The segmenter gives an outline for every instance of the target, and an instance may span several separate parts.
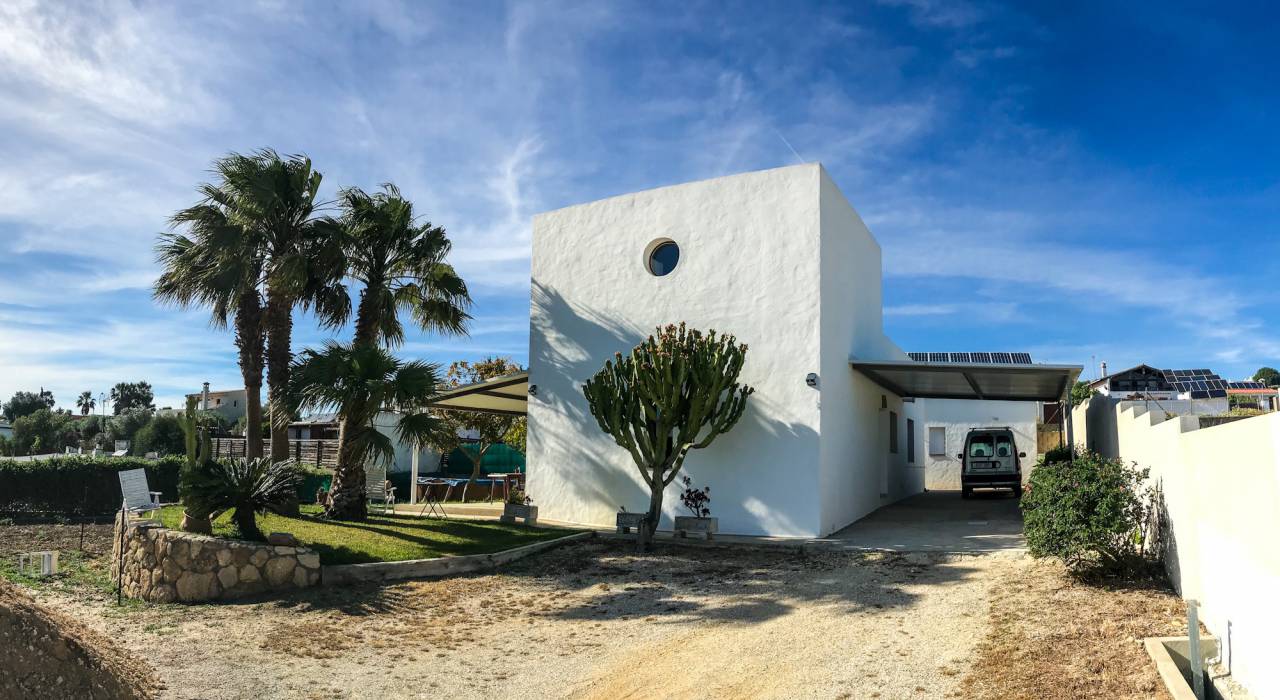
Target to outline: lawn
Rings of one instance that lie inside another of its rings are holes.
[[[319,516],[320,506],[303,505],[301,517],[293,518],[270,514],[258,516],[259,527],[264,533],[285,532],[293,534],[303,546],[311,548],[319,553],[323,564],[329,565],[411,560],[444,556],[489,553],[569,535],[567,530],[533,528],[489,522],[427,519],[410,516],[371,514],[366,522],[344,522],[327,520]],[[181,506],[163,508],[159,517],[166,527],[177,528],[182,516]],[[234,536],[229,512],[214,522],[214,534],[223,537]]]

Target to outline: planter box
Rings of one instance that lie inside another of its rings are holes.
[[[616,521],[617,533],[622,534],[628,534],[633,529],[639,531],[648,513],[640,513],[618,512]]]
[[[511,524],[515,523],[517,519],[523,519],[525,525],[535,525],[537,520],[538,510],[538,506],[532,505],[505,503],[503,515],[500,518],[500,522]]]
[[[713,517],[705,518],[686,516],[675,516],[674,530],[677,537],[685,538],[690,532],[703,534],[706,540],[712,540],[714,535],[718,530],[718,518]]]
[[[1187,637],[1158,637],[1144,639],[1144,648],[1155,663],[1156,669],[1173,700],[1196,700],[1191,677],[1190,644]],[[1217,638],[1209,635],[1201,635],[1200,640],[1201,653],[1207,661],[1203,664],[1205,671],[1204,687],[1206,697],[1214,700],[1231,698],[1229,691],[1219,685],[1210,673],[1208,660],[1218,656],[1219,647]]]

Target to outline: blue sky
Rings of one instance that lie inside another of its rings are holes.
[[[429,219],[451,231],[457,264],[474,291],[476,320],[469,340],[412,335],[401,354],[442,362],[494,353],[527,360],[529,221],[533,213],[630,191],[804,161],[822,161],[873,231],[884,249],[886,327],[907,350],[1027,350],[1041,361],[1213,368],[1232,378],[1280,361],[1277,211],[1279,207],[1275,20],[1261,4],[1223,11],[1120,3],[1044,3],[1045,7],[923,0],[819,4],[626,3],[42,3],[19,0],[0,5],[0,397],[45,386],[67,407],[81,390],[104,392],[117,381],[149,379],[164,406],[208,380],[218,387],[239,385],[231,337],[208,327],[206,314],[159,308],[150,301],[155,236],[171,212],[189,204],[213,157],[264,146],[311,155],[330,195],[340,186],[396,182]],[[297,349],[327,338],[303,317],[295,324]]]

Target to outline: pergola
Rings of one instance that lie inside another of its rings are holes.
[[[441,393],[428,404],[429,408],[441,410],[456,410],[518,416],[526,416],[528,391],[528,371],[517,373],[451,389]],[[411,460],[411,468],[409,501],[410,505],[416,504],[419,469],[419,450],[415,446]]]

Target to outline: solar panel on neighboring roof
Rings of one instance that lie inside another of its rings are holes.
[[[916,352],[907,353],[911,360],[915,361],[928,362],[928,353]]]
[[[1255,381],[1233,381],[1228,383],[1228,389],[1253,390],[1259,390],[1267,388],[1263,383]]]
[[[1162,371],[1166,379],[1176,392],[1189,394],[1192,399],[1223,398],[1227,396],[1228,383],[1222,380],[1220,376],[1207,369],[1181,370],[1173,370],[1167,369]]]

